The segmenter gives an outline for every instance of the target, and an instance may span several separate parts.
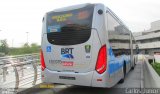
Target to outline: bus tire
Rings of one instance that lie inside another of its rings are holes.
[[[131,69],[134,70],[135,64],[135,60],[134,58],[133,67],[132,65]]]
[[[123,78],[118,82],[120,83],[124,83],[126,72],[126,63],[124,61],[123,70]]]

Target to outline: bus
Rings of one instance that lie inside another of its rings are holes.
[[[73,85],[85,86],[96,87],[112,87],[118,83],[118,82],[123,83],[125,79],[126,74],[132,69],[134,69],[135,65],[134,55],[136,54],[135,45],[136,43],[133,36],[131,32],[115,14],[108,8],[104,5],[99,3],[97,4],[83,4],[71,6],[53,10],[54,11],[47,12],[43,18],[42,34],[41,39],[41,53],[40,57],[41,61],[42,77],[42,81],[46,83]]]

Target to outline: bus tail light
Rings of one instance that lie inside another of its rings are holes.
[[[100,74],[104,73],[107,67],[107,61],[106,63],[107,59],[107,54],[106,49],[106,45],[103,45],[100,49],[98,55],[97,61],[96,64],[96,71]]]
[[[46,67],[44,59],[44,57],[42,49],[40,50],[40,54],[41,66],[42,71],[44,71],[44,70]]]

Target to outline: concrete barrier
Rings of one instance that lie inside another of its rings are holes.
[[[154,55],[155,61],[155,62],[160,63],[160,55]]]
[[[144,61],[144,67],[143,71],[144,75],[144,87],[147,88],[160,88],[160,77],[157,73],[153,68],[149,62],[149,58],[151,60],[155,59],[154,58],[147,56],[145,56]]]

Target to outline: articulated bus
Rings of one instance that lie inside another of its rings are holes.
[[[43,19],[42,37],[41,44],[41,61],[42,77],[42,81],[48,83],[54,83],[71,85],[75,85],[97,87],[111,87],[118,83],[118,82],[123,83],[125,79],[126,74],[131,70],[129,69],[134,69],[135,65],[135,61],[134,57],[136,49],[135,45],[136,43],[133,36],[131,32],[113,12],[102,4],[82,4],[78,5],[57,9],[46,13]]]

